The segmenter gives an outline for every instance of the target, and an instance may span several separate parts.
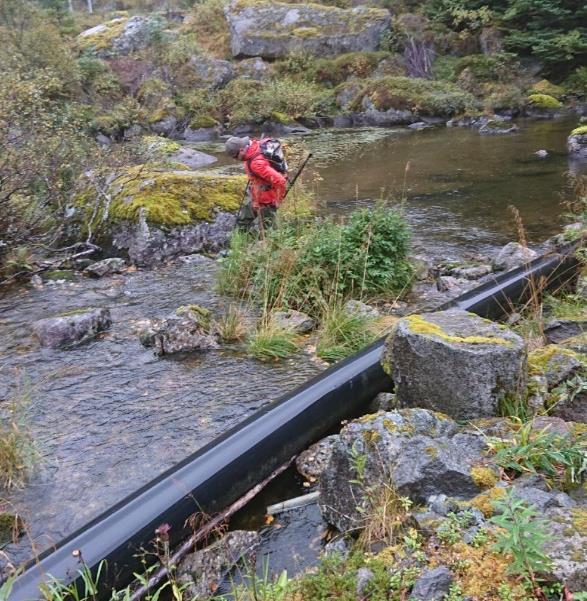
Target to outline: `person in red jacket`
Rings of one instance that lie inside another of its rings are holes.
[[[237,225],[249,229],[260,215],[259,223],[260,227],[273,225],[276,211],[285,195],[287,178],[285,174],[281,173],[273,167],[270,161],[263,153],[260,146],[263,140],[250,139],[249,137],[230,137],[225,144],[226,152],[233,158],[243,161],[249,181],[247,192],[249,197],[237,217]]]

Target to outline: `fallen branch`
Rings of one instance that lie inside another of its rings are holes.
[[[139,601],[166,577],[169,575],[170,569],[176,567],[181,560],[193,549],[198,542],[204,539],[220,527],[221,524],[251,501],[260,492],[276,477],[282,473],[293,463],[295,456],[294,456],[274,471],[266,478],[251,489],[221,513],[217,515],[196,531],[190,537],[169,559],[166,566],[162,566],[154,575],[150,577],[147,583],[136,590],[128,601]]]

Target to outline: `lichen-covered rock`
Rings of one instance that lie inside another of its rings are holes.
[[[184,594],[191,599],[209,599],[211,595],[227,572],[241,560],[247,561],[248,565],[254,565],[255,554],[260,542],[260,536],[256,531],[231,531],[213,544],[186,557],[178,566],[177,574],[179,582],[186,586]]]
[[[126,268],[126,263],[124,259],[118,258],[109,258],[93,263],[84,269],[84,274],[98,278],[120,273]]]
[[[576,158],[587,158],[587,125],[583,125],[573,130],[567,140],[567,147],[569,154]]]
[[[448,595],[450,587],[453,581],[453,576],[450,570],[444,566],[440,566],[436,568],[424,571],[418,578],[414,584],[410,597],[419,601],[434,601],[442,599]]]
[[[147,347],[153,347],[156,354],[160,356],[173,353],[209,350],[219,348],[218,341],[218,334],[212,328],[210,311],[197,305],[178,307],[175,313],[162,320],[150,320],[139,333],[139,338],[142,344]]]
[[[343,9],[315,4],[290,4],[279,2],[269,2],[246,0],[234,0],[225,10],[230,29],[232,56],[252,56],[272,59],[285,57],[293,51],[305,51],[316,56],[330,56],[348,52],[378,50],[381,33],[389,28],[391,16],[388,10],[362,7]]]
[[[255,57],[248,59],[244,59],[238,62],[235,66],[239,77],[246,79],[252,79],[258,81],[265,81],[269,79],[273,73],[273,69],[270,63],[268,63],[259,57]]]
[[[494,270],[499,271],[509,271],[521,265],[528,263],[537,257],[538,253],[516,242],[510,242],[502,248],[498,254],[494,259],[492,263]]]
[[[108,329],[112,323],[109,309],[99,308],[90,308],[88,309],[39,320],[33,324],[33,335],[38,339],[41,346],[53,348],[61,348],[82,342],[94,337],[99,333]]]
[[[524,340],[506,327],[461,310],[452,310],[408,316],[399,321],[386,341],[381,364],[394,381],[399,406],[421,407],[445,413],[456,419],[472,419],[497,415],[499,402],[504,398],[517,396],[525,389],[526,347]]]
[[[519,499],[534,507],[541,513],[553,508],[564,508],[569,509],[577,505],[567,494],[550,488],[543,478],[537,475],[521,476],[513,482],[512,486],[515,491],[515,496]]]
[[[211,89],[217,89],[226,85],[232,79],[236,76],[234,65],[228,61],[201,54],[191,57],[188,63],[199,85],[198,87],[205,87]]]
[[[311,481],[318,480],[331,458],[333,448],[338,439],[338,435],[332,435],[323,439],[311,446],[300,454],[296,459],[296,467],[299,473]]]
[[[562,342],[567,341],[572,338],[578,337],[587,332],[587,321],[581,320],[556,319],[547,322],[544,327],[544,335],[548,344],[558,344]]]
[[[78,35],[77,42],[81,50],[91,52],[102,58],[107,58],[127,54],[145,47],[150,44],[155,33],[161,30],[163,24],[159,18],[140,16],[132,17],[119,17],[84,31]]]
[[[562,348],[556,345],[547,345],[531,352],[528,357],[528,361],[530,372],[535,375],[542,375],[546,378],[548,389],[551,390],[563,382],[581,371],[584,367],[581,357],[573,351],[568,349]]]
[[[479,134],[484,135],[501,135],[515,133],[519,128],[514,124],[508,121],[492,119],[483,124],[479,129]]]
[[[365,513],[369,511],[373,490],[384,483],[390,484],[402,495],[409,496],[414,502],[423,503],[432,495],[441,494],[461,498],[472,497],[480,491],[471,473],[473,466],[482,460],[485,443],[483,437],[478,433],[460,428],[450,418],[422,409],[406,409],[369,415],[351,422],[343,428],[333,449],[331,459],[320,479],[320,505],[325,519],[342,531],[362,527]]]
[[[549,533],[551,537],[548,542],[548,556],[553,562],[552,573],[558,581],[564,582],[571,593],[587,590],[587,563],[585,559],[587,555],[587,509],[583,507],[575,507],[570,509],[566,508],[557,508],[549,509],[545,515],[548,525]]]

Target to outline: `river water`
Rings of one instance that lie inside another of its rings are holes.
[[[262,406],[288,392],[321,370],[304,352],[283,363],[265,364],[246,357],[232,349],[160,359],[139,344],[134,327],[138,320],[166,315],[182,304],[198,303],[220,312],[230,302],[214,292],[216,264],[211,261],[193,265],[179,264],[97,280],[79,277],[37,289],[26,286],[3,292],[0,298],[0,399],[1,403],[16,395],[28,398],[27,420],[41,459],[26,488],[2,494],[25,519],[29,530],[21,543],[3,548],[13,562],[17,564],[62,538]],[[522,123],[520,133],[512,136],[483,137],[469,129],[440,129],[418,132],[401,129],[319,131],[294,141],[315,154],[305,179],[324,202],[326,212],[343,214],[381,199],[402,202],[413,230],[415,247],[437,258],[462,257],[468,253],[489,253],[517,236],[509,204],[519,208],[530,243],[539,243],[559,230],[561,225],[561,196],[565,189],[568,164],[564,145],[569,130],[576,124],[575,120]],[[109,307],[114,327],[97,340],[68,351],[41,349],[30,339],[30,324],[39,318],[89,306]],[[545,148],[550,154],[542,160],[533,153]]]

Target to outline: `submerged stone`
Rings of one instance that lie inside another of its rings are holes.
[[[456,419],[471,419],[496,416],[501,399],[517,397],[524,389],[526,376],[526,346],[524,340],[506,327],[461,310],[453,310],[409,316],[400,320],[386,341],[382,361],[383,366],[395,382],[398,405],[406,407],[421,407],[444,413]]]
[[[33,324],[33,335],[38,339],[41,346],[53,348],[61,348],[80,343],[94,337],[99,333],[109,328],[112,322],[109,309],[100,308],[98,309],[87,309],[58,316],[39,320]]]

